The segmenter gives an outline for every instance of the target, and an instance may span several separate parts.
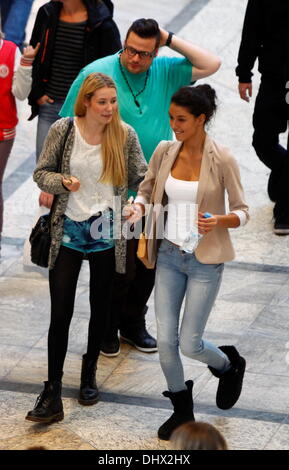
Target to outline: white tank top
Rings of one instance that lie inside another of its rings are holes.
[[[170,172],[165,185],[165,191],[168,197],[168,210],[164,236],[170,241],[178,245],[181,245],[190,231],[191,230],[198,231],[197,226],[197,221],[198,207],[196,203],[198,186],[199,181],[187,181],[174,178]]]

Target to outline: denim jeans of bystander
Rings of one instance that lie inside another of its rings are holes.
[[[40,106],[39,107],[39,112],[37,128],[36,145],[36,159],[38,162],[39,156],[40,156],[45,139],[49,131],[51,125],[59,119],[60,119],[59,113],[64,101],[55,101],[52,103],[46,103]]]
[[[19,46],[22,49],[25,38],[25,30],[33,2],[35,0],[0,0],[1,15],[2,29],[5,34],[5,39],[13,42]]]

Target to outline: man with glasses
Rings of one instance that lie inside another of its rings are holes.
[[[117,84],[119,107],[122,119],[133,127],[137,133],[146,159],[148,162],[155,148],[161,140],[172,140],[172,133],[169,122],[168,110],[171,97],[176,90],[197,80],[215,73],[220,67],[220,60],[214,54],[178,37],[172,33],[159,28],[158,24],[155,20],[143,18],[135,21],[128,30],[124,44],[124,48],[118,53],[95,61],[84,68],[80,73],[71,87],[66,100],[61,111],[61,116],[74,116],[73,106],[79,89],[86,76],[94,72],[101,72],[111,76]],[[145,322],[146,304],[153,288],[154,282],[154,270],[146,269],[136,256],[137,244],[138,240],[133,239],[128,241],[127,248],[127,274],[116,274],[112,313],[111,328],[102,348],[102,354],[109,356],[119,355],[120,345],[117,333],[119,328],[122,339],[143,352],[155,352],[157,348],[156,340],[147,332]],[[166,45],[184,57],[157,57],[159,48]]]

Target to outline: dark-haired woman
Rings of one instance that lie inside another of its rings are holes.
[[[157,337],[161,366],[167,381],[168,389],[164,394],[172,401],[174,413],[160,428],[158,434],[161,439],[169,439],[172,432],[181,423],[194,419],[192,394],[193,380],[185,381],[179,348],[184,355],[207,364],[212,373],[220,379],[217,394],[217,406],[223,409],[231,408],[239,398],[246,363],[234,346],[217,347],[203,338],[203,333],[221,283],[224,264],[235,256],[227,228],[235,228],[246,223],[248,219],[248,207],[244,201],[238,165],[228,149],[218,144],[204,130],[216,110],[216,93],[208,84],[195,87],[183,87],[173,95],[169,111],[171,126],[178,142],[161,141],[153,154],[146,177],[140,186],[136,203],[131,210],[130,221],[135,220],[148,202],[152,204],[155,212],[152,225],[147,225],[149,260],[153,266],[157,257],[157,265],[155,289],[155,306],[157,325]],[[195,231],[203,236],[192,254],[183,250],[183,243],[195,222]],[[156,240],[155,233],[162,234],[159,222],[162,218],[160,207],[169,209],[166,214],[163,240]],[[179,331],[180,312],[184,297],[186,297],[183,315]],[[229,201],[229,214],[225,208],[225,194],[227,190]],[[197,203],[198,207],[195,220],[193,214]],[[212,215],[208,218],[203,217],[206,212]]]

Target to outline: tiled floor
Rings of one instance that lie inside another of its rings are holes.
[[[52,449],[166,449],[170,445],[157,439],[156,430],[169,414],[169,404],[160,394],[167,387],[158,362],[158,353],[144,354],[123,343],[121,347],[121,354],[115,358],[100,357],[97,378],[101,393],[101,401],[93,407],[82,407],[77,401],[82,352],[85,344],[88,320],[88,290],[86,286],[87,272],[85,268],[81,275],[81,287],[78,294],[69,342],[69,349],[65,365],[63,384],[65,419],[57,425],[43,426],[26,422],[24,418],[27,411],[31,409],[46,377],[46,344],[49,306],[49,300],[46,280],[2,275],[0,287],[2,320],[1,341],[1,377],[0,390],[1,428],[0,449],[21,449],[28,445],[43,444]],[[270,280],[268,273],[246,272],[229,265],[225,271],[222,287],[209,321],[205,337],[218,344],[235,344],[247,359],[247,369],[242,396],[233,410],[225,412],[215,407],[216,380],[203,365],[184,357],[185,377],[195,380],[194,390],[196,419],[210,422],[221,430],[233,449],[289,448],[286,438],[288,432],[289,380],[287,332],[286,314],[289,308],[278,304],[285,301],[281,294],[286,289],[288,274],[274,274]],[[153,299],[151,299],[148,320],[150,331],[155,332],[155,324],[153,314]],[[267,286],[266,295],[259,295],[255,285]],[[105,427],[110,429],[109,436],[102,432]],[[243,299],[241,291],[247,292]]]

